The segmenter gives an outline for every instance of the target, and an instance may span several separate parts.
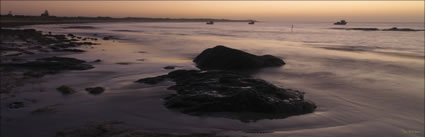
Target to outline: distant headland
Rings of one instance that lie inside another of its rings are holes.
[[[19,15],[13,15],[10,11],[8,14],[0,16],[0,23],[2,27],[11,27],[28,25],[47,24],[57,24],[80,23],[90,23],[113,22],[206,22],[210,21],[219,22],[251,22],[256,21],[251,19],[241,20],[221,19],[203,18],[161,18],[139,17],[131,17],[117,18],[100,16],[96,17],[91,17],[79,16],[75,17],[57,16],[51,16],[47,10],[39,16]]]

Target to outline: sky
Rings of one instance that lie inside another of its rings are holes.
[[[424,22],[424,1],[5,1],[1,0],[1,14],[6,14],[11,10],[13,14],[28,15],[40,15],[43,11],[47,9],[51,15],[60,16],[100,16],[123,17],[158,17],[181,18],[214,18],[237,19],[253,19],[263,21],[313,22],[326,22],[344,19],[353,22]]]

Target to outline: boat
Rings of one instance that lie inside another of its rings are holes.
[[[215,23],[212,21],[207,21],[206,24],[211,25]]]
[[[346,25],[348,23],[344,20],[340,20],[342,21],[336,22],[335,21],[334,25]]]
[[[255,21],[249,21],[248,24],[252,24],[251,25],[255,24]]]

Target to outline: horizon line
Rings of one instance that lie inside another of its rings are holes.
[[[205,19],[218,20],[237,21],[246,21],[265,22],[287,22],[296,23],[307,22],[324,23],[335,22],[333,21],[293,21],[273,20],[267,20],[247,19],[241,19],[221,18],[215,18],[195,17],[188,17],[190,18],[184,17],[158,17],[138,16],[126,16],[122,17],[102,16],[58,16],[52,15],[48,17],[70,17],[79,18],[77,17],[86,18],[106,18],[117,19],[136,18],[143,19],[141,18],[154,19],[184,19],[188,20],[193,19],[198,20]],[[424,21],[405,21],[407,22],[399,21],[350,21],[350,23],[425,23],[425,19]],[[18,16],[27,17],[40,17],[42,16],[32,15],[27,15],[15,14],[17,15],[13,15],[13,17],[20,17]],[[5,14],[0,14],[1,17],[6,17],[9,15]]]

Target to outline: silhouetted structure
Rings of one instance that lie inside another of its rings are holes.
[[[205,24],[212,25],[215,23],[213,21],[209,21]]]
[[[41,14],[42,17],[48,17],[49,15],[48,11],[46,10],[45,9],[44,13]]]
[[[335,21],[334,25],[346,25],[348,23],[344,20],[340,20],[342,21],[336,22]]]
[[[6,16],[13,16],[12,11],[11,12],[10,10]]]
[[[255,24],[255,21],[250,21],[247,23],[251,25]]]

